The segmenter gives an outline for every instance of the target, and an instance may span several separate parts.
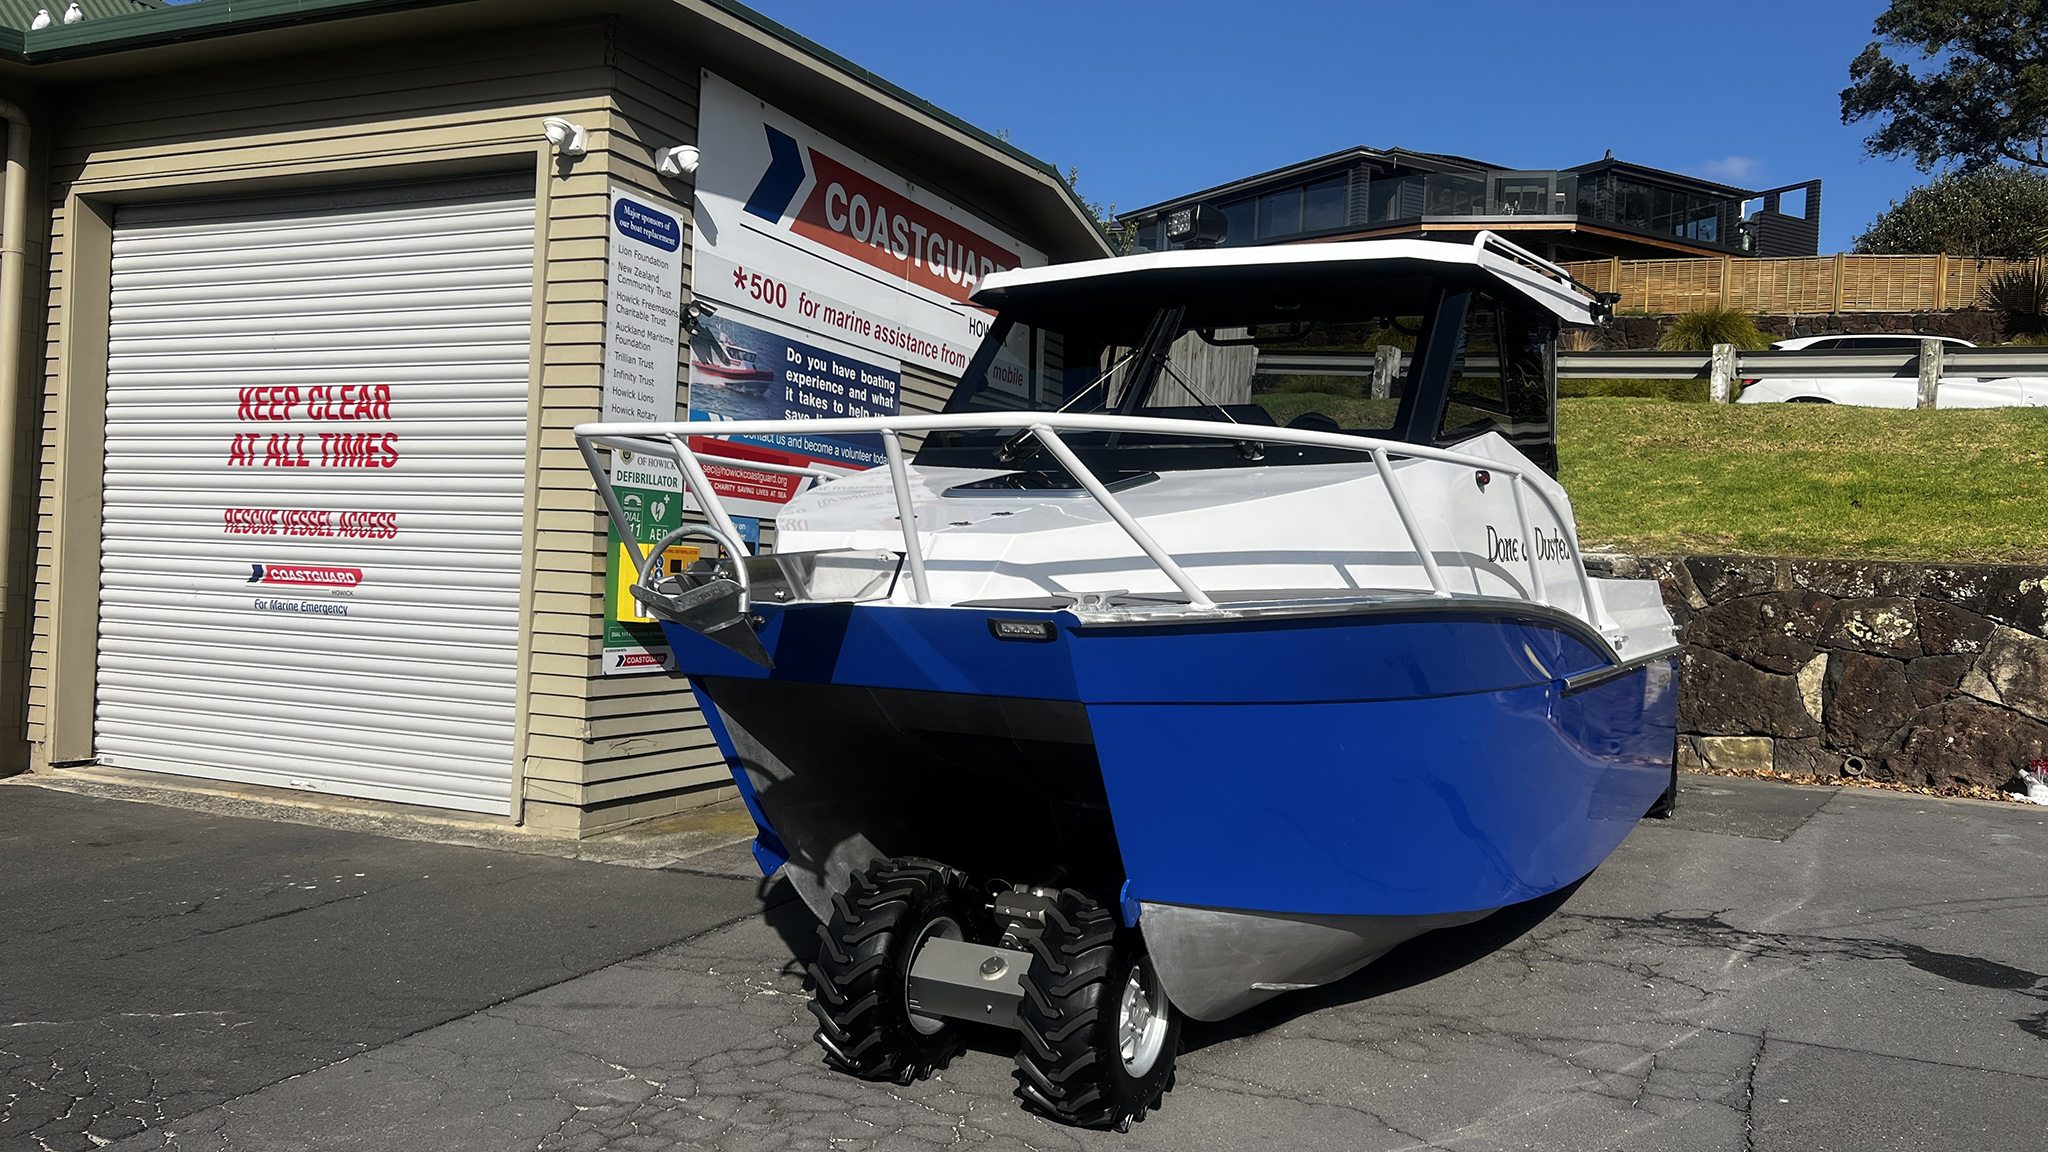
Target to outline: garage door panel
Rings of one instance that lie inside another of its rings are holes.
[[[471,676],[450,677],[440,668],[421,669],[417,675],[403,676],[382,670],[374,674],[338,672],[331,661],[310,661],[307,667],[294,667],[272,659],[259,665],[248,663],[246,650],[167,644],[126,643],[120,670],[104,673],[103,684],[134,687],[160,681],[187,691],[220,691],[223,684],[239,693],[240,686],[274,683],[286,694],[279,697],[394,699],[427,712],[439,707],[496,707],[513,700],[514,676],[498,676],[486,666]]]
[[[384,258],[366,256],[340,249],[320,248],[305,251],[306,259],[258,258],[245,253],[221,253],[217,259],[179,260],[166,257],[128,257],[132,284],[145,290],[218,284],[230,290],[268,285],[295,285],[306,279],[346,282],[341,294],[352,294],[353,289],[416,290],[431,286],[435,277],[497,268],[516,249],[497,246],[472,245],[458,250],[422,251],[417,245],[391,255],[405,264],[395,270]],[[125,257],[118,245],[113,254],[118,261]]]
[[[511,727],[501,706],[511,701],[474,702],[460,708],[424,709],[395,698],[294,690],[273,695],[227,694],[191,682],[151,680],[130,685],[110,684],[103,689],[106,696],[140,708],[187,717],[183,726],[205,728],[211,720],[224,727],[260,732],[301,734],[342,745],[354,739],[368,746],[407,750],[416,746],[416,736],[440,737],[472,744],[493,744],[511,740]]]
[[[135,358],[152,358],[171,364],[213,359],[228,367],[250,363],[248,356],[277,356],[285,365],[303,361],[320,367],[337,360],[344,364],[369,360],[386,363],[449,362],[515,363],[514,359],[503,354],[505,340],[516,339],[524,324],[476,322],[465,324],[438,323],[431,331],[393,327],[302,326],[265,333],[216,333],[211,335],[209,352],[192,350],[189,336],[157,335],[132,335],[110,345],[112,364],[126,366]],[[387,324],[398,317],[379,317],[374,322]]]
[[[504,396],[503,371],[495,369],[490,372],[476,371],[473,378],[428,382],[387,370],[395,379],[327,384],[331,388],[350,387],[349,399],[380,399],[384,393],[373,391],[365,398],[363,389],[396,382],[408,385],[402,409],[394,408],[393,414],[416,419],[440,419],[470,416],[474,414],[520,416],[524,413],[510,411]],[[161,380],[146,379],[157,374],[139,373],[130,374],[128,401],[137,407],[130,410],[158,418],[148,408],[159,405],[239,404],[244,399],[240,374],[192,373],[161,374]],[[334,393],[335,403],[343,402],[343,393]]]
[[[140,357],[115,354],[110,357],[109,373],[139,369],[151,371],[233,371],[243,369],[284,371],[346,367],[417,365],[492,365],[524,371],[527,359],[510,355],[509,350],[481,341],[468,345],[451,340],[447,333],[435,333],[432,339],[424,337],[404,345],[390,344],[371,350],[344,347],[327,350],[263,350],[191,352]]]
[[[501,477],[523,474],[524,461],[509,461],[489,453],[487,445],[472,445],[459,441],[443,441],[449,447],[443,452],[420,452],[421,456],[441,458],[418,461],[420,467],[408,469],[424,480],[438,477],[457,478],[474,476]],[[170,470],[191,468],[193,453],[176,456],[155,455],[147,456],[137,453],[109,453],[108,466],[139,470],[147,468]],[[245,482],[249,491],[268,491],[262,479]],[[258,476],[265,471],[285,471],[260,467],[247,468],[248,475]],[[315,441],[308,459],[317,461],[319,444]],[[255,445],[260,459],[267,450],[267,442]],[[124,473],[115,490],[131,482]],[[364,468],[357,471],[364,473],[383,471]],[[360,477],[374,481],[375,475]],[[457,454],[458,449],[466,449],[466,454]],[[406,445],[408,455],[414,446]]]
[[[272,521],[252,526],[184,506],[177,501],[204,491],[195,489],[184,492],[123,492],[120,503],[106,510],[106,519],[121,523],[123,542],[113,557],[139,553],[161,557],[163,552],[155,543],[178,545],[228,536],[218,545],[265,551],[290,548],[292,560],[311,560],[310,550],[349,546],[352,539],[379,539],[391,531],[389,517],[353,517],[346,522],[331,514],[318,521],[303,516],[296,524]],[[422,552],[422,565],[439,550],[469,551],[476,542],[468,535],[519,535],[521,518],[484,505],[474,509],[450,508],[441,515],[408,509],[408,526],[421,536],[408,550]],[[356,512],[389,510],[395,518],[397,498],[379,496],[356,499]],[[270,496],[281,496],[280,490],[270,490]],[[442,540],[440,550],[431,544]]]
[[[352,759],[305,756],[282,768],[273,741],[269,747],[223,746],[209,749],[206,778],[281,788],[298,789],[501,815],[506,807],[501,788],[493,788],[487,762],[474,772],[458,772],[467,762],[453,759],[365,766]],[[125,768],[199,776],[181,756],[183,744],[123,734],[111,740],[115,747],[102,757],[117,757]],[[357,778],[344,789],[330,782],[342,770]]]
[[[145,351],[185,341],[195,332],[203,332],[220,342],[341,340],[362,343],[374,337],[408,339],[420,328],[431,326],[447,332],[476,332],[496,326],[519,326],[529,316],[526,306],[514,303],[493,307],[472,307],[441,299],[431,307],[397,308],[387,302],[376,308],[306,310],[276,315],[275,319],[255,320],[233,312],[219,318],[176,314],[148,321],[130,314],[120,317],[125,337],[115,352]]]
[[[475,297],[486,306],[501,307],[508,292],[503,279],[487,268],[439,274],[430,281],[382,282],[368,276],[331,280],[309,277],[290,282],[214,288],[195,275],[188,284],[167,284],[146,288],[132,284],[121,302],[110,309],[110,319],[160,321],[177,317],[205,318],[246,315],[251,303],[277,308],[281,316],[290,317],[306,312],[345,314],[377,312],[434,300],[437,307],[456,307]]]
[[[516,634],[517,608],[486,611],[437,605],[367,604],[325,599],[317,589],[273,591],[267,595],[272,606],[252,611],[247,598],[188,594],[174,597],[183,603],[166,607],[163,596],[129,592],[130,603],[111,599],[104,605],[103,620],[139,623],[170,631],[199,629],[224,639],[246,633],[266,634],[285,625],[272,617],[290,616],[292,629],[307,633],[303,642],[313,646],[327,639],[379,641],[400,625],[409,639],[443,648],[449,646],[495,648],[497,641]],[[314,610],[334,608],[333,615]]]
[[[113,253],[96,742],[103,763],[495,812],[509,808],[524,501],[533,239],[531,188],[470,185],[118,209]]]
[[[109,670],[108,675],[126,674],[128,657],[136,660],[136,668],[155,668],[166,662],[197,675],[202,671],[222,680],[262,682],[273,677],[280,683],[300,683],[305,676],[324,677],[339,688],[379,683],[425,695],[436,684],[443,684],[449,698],[466,699],[515,684],[515,673],[491,658],[489,650],[476,650],[464,661],[465,650],[444,645],[420,646],[411,652],[415,659],[375,665],[362,661],[333,659],[335,651],[347,655],[347,644],[333,644],[327,652],[303,644],[265,647],[266,636],[234,637],[234,646],[212,643],[220,637],[161,637],[132,628],[126,635],[102,642],[102,652],[118,651],[123,657],[120,674]]]
[[[506,233],[529,224],[531,217],[514,206],[449,206],[435,208],[337,209],[334,216],[294,214],[285,209],[267,218],[260,214],[244,214],[231,219],[192,221],[178,219],[175,206],[139,206],[124,214],[123,221],[138,226],[115,243],[136,253],[199,252],[227,249],[275,250],[297,243],[327,239],[358,243],[381,240],[399,244],[416,242],[420,234],[419,221],[431,217],[442,221],[433,234],[454,241],[463,236],[479,236],[503,244]]]
[[[425,399],[438,399],[442,393],[434,390],[443,385],[503,385],[507,373],[504,365],[446,364],[406,366],[344,366],[322,370],[322,381],[330,385],[403,384],[430,388]],[[182,389],[191,388],[234,390],[268,384],[275,377],[257,368],[230,370],[188,367],[181,371],[130,370],[125,377],[139,386]]]
[[[338,657],[358,654],[393,663],[409,655],[434,662],[489,660],[506,640],[515,638],[516,613],[456,623],[429,623],[425,611],[403,620],[362,620],[313,612],[257,611],[224,612],[158,607],[146,609],[110,603],[103,611],[103,632],[113,635],[149,630],[168,638],[183,636],[190,642],[254,642],[288,630],[301,650]],[[307,596],[300,603],[321,603]],[[101,650],[107,652],[115,646],[103,643]],[[386,626],[403,623],[403,629]],[[508,615],[515,624],[503,623]]]

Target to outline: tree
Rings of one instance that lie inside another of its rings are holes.
[[[1893,202],[1854,243],[1854,251],[1861,254],[1941,254],[2026,260],[2036,254],[2042,230],[2048,227],[2048,174],[1999,165],[1971,172],[1943,176],[1910,191],[1903,201]]]
[[[2003,163],[2048,170],[2044,139],[2048,134],[2048,0],[1895,0],[1876,20],[1873,30],[1881,39],[1868,45],[1850,65],[1851,86],[1841,93],[1843,123],[1876,118],[1883,121],[1864,141],[1872,156],[1910,156],[1924,172],[1951,160],[1967,171]],[[1916,58],[1904,61],[1886,52],[1887,46]]]
[[[1090,217],[1115,256],[1129,255],[1135,248],[1137,233],[1136,228],[1123,226],[1117,221],[1114,202],[1106,206],[1082,196],[1078,187],[1078,167],[1070,166],[1065,179],[1076,200]]]

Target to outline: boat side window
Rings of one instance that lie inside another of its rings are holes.
[[[1000,323],[998,342],[979,387],[959,390],[947,411],[1048,410],[1096,411],[1119,393],[1128,347],[1021,323]]]
[[[1394,427],[1407,379],[1398,359],[1392,361],[1394,371],[1376,376],[1379,347],[1393,348],[1404,359],[1412,354],[1425,320],[1420,316],[1395,316],[1347,322],[1322,321],[1262,325],[1237,330],[1249,344],[1214,350],[1216,354],[1243,349],[1235,363],[1249,374],[1229,378],[1242,392],[1215,395],[1219,403],[1249,403],[1264,411],[1278,425],[1315,430],[1384,434]],[[1163,379],[1153,394],[1160,396],[1173,381]],[[1174,365],[1179,365],[1180,344],[1175,345]]]
[[[1554,470],[1554,400],[1551,370],[1554,336],[1550,326],[1534,322],[1483,294],[1474,294],[1450,376],[1449,395],[1437,440],[1448,445],[1496,430],[1542,466]]]

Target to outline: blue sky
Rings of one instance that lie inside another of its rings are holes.
[[[1908,162],[1867,158],[1860,142],[1867,128],[1840,123],[1839,92],[1884,0],[1798,0],[1763,6],[1637,3],[1356,3],[1265,0],[1249,3],[1038,0],[1029,4],[749,0],[761,12],[986,130],[1008,129],[1012,142],[1063,169],[1076,166],[1084,195],[1126,210],[1356,144],[1461,154],[1512,167],[1557,168],[1597,159],[1610,147],[1618,158],[1757,188],[1823,179],[1822,251],[1846,249],[1877,213],[1925,178]]]

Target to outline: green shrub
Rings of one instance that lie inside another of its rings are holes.
[[[1718,344],[1730,344],[1742,350],[1761,350],[1769,347],[1770,338],[1760,330],[1750,315],[1734,309],[1703,309],[1680,316],[1665,333],[1659,343],[1659,349],[1669,351],[1706,351]]]
[[[2038,315],[2048,310],[2048,285],[2044,285],[2041,269],[2034,265],[2020,265],[2007,268],[1996,274],[1980,287],[1980,301],[1992,309],[2010,314]]]
[[[1853,244],[1855,253],[1908,255],[1933,254],[1984,258],[2027,259],[2037,255],[2044,226],[2048,226],[2048,174],[1996,165],[1973,172],[1944,175],[1910,191],[1903,201],[1893,202]]]

